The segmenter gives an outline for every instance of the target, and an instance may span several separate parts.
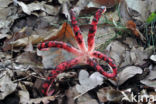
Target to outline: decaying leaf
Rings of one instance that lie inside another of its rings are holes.
[[[34,65],[36,67],[37,66],[41,66],[41,58],[37,56],[37,54],[33,52],[25,52],[23,53],[19,56],[16,58],[16,62],[21,64]]]
[[[140,82],[146,85],[146,86],[156,88],[156,69],[155,71],[156,67],[155,67],[151,70],[150,71],[149,75],[142,80]]]
[[[75,103],[74,98],[74,97],[79,95],[75,87],[76,86],[72,87],[71,87],[67,90],[66,90],[65,94],[68,100],[67,99],[67,104],[75,104],[74,101]]]
[[[54,67],[60,63],[66,60],[69,60],[73,58],[74,57],[71,53],[67,52],[66,51],[61,49],[52,48],[50,49],[48,50],[50,51],[39,51],[38,49],[37,53],[40,57],[41,55],[43,59],[42,58],[42,62],[45,68],[49,68]],[[75,45],[74,39],[74,35],[72,29],[69,24],[65,23],[61,26],[63,27],[58,31],[57,30],[57,34],[50,37],[50,36],[44,41],[50,41],[55,40],[67,42],[72,45]]]
[[[42,102],[42,103],[47,104],[51,101],[54,101],[55,100],[55,96],[48,96],[46,97],[33,99],[30,99],[28,103],[31,104],[38,104]]]
[[[0,18],[0,29],[2,34],[5,34],[9,32],[10,30],[11,24],[13,24],[14,20],[18,18],[17,9],[16,7],[9,5],[14,1],[10,0],[0,0],[1,4],[0,2],[0,15],[1,13]]]
[[[122,44],[118,41],[113,41],[115,42],[112,42],[108,45],[106,49],[108,50],[110,55],[115,61],[118,66],[122,61],[122,58],[125,52],[128,48],[126,45]]]
[[[8,7],[9,4],[13,2],[12,0],[0,0],[1,4],[0,3],[0,8],[3,8]]]
[[[118,73],[117,78],[117,82],[116,82],[112,80],[109,80],[115,85],[121,85],[129,79],[133,77],[138,74],[142,74],[143,71],[142,70],[140,67],[133,66],[129,66],[125,68],[120,72]]]
[[[146,40],[142,33],[138,30],[135,23],[131,20],[130,20],[126,23],[126,27],[132,31],[135,36],[140,38],[142,41],[143,42],[147,41]]]
[[[114,6],[120,2],[120,0],[93,0],[94,2],[99,4],[102,5],[107,6],[105,7],[110,8]]]
[[[125,23],[129,20],[132,20],[132,18],[128,12],[128,11],[127,7],[128,9],[127,4],[125,0],[121,0],[121,3],[119,7],[120,13],[119,11],[121,18],[121,23],[123,24],[127,24]]]
[[[112,56],[112,59],[114,59],[117,65],[121,67],[124,67],[128,65],[142,65],[146,62],[144,60],[149,58],[149,57],[152,53],[153,48],[151,47],[144,49],[144,48],[140,46],[140,47],[136,45],[132,46],[132,45],[131,41],[129,44],[128,42],[127,44],[128,40],[124,41],[126,42],[127,45],[120,43],[122,42],[117,41],[113,41],[107,46],[106,51],[107,49],[111,58]],[[130,47],[127,46],[130,45]]]
[[[92,98],[87,92],[85,95],[84,93],[84,95],[79,97],[77,100],[77,104],[98,104],[98,101],[97,100]]]
[[[77,91],[82,94],[89,91],[90,90],[94,88],[99,85],[102,85],[103,83],[103,75],[102,75],[98,72],[96,72],[89,76],[89,73],[87,71],[83,70],[81,70],[79,74],[79,78],[80,86],[78,83],[76,86]]]
[[[70,0],[58,0],[59,3],[62,4],[66,2],[72,1]]]
[[[146,20],[148,16],[149,15],[147,15],[149,11],[148,11],[147,7],[148,9],[148,5],[147,5],[149,1],[147,0],[142,1],[140,0],[133,1],[127,0],[125,0],[127,4],[128,8],[127,7],[128,11],[128,12],[132,17],[133,18],[137,19],[141,21],[146,21]],[[132,9],[134,11],[136,11],[136,12],[132,12],[132,11],[129,10]],[[136,14],[134,13],[138,12],[137,13],[137,16],[136,18]]]
[[[121,91],[116,90],[110,87],[105,87],[101,89],[99,89],[99,91],[97,93],[98,99],[99,97],[100,102],[105,102],[112,101],[116,102],[121,101],[122,97],[123,99],[123,93],[122,95]]]
[[[81,11],[82,10],[85,8],[90,1],[91,0],[79,0],[76,5],[73,9],[76,13],[77,14],[79,14]]]
[[[141,65],[145,63],[145,61],[144,60],[149,58],[152,53],[153,48],[151,47],[145,49],[142,47],[137,47],[139,48],[133,47],[130,52],[131,59],[134,64],[137,65]]]
[[[70,17],[69,10],[68,10],[69,8],[69,4],[66,2],[65,1],[62,5],[62,12],[69,21],[71,20]]]
[[[28,102],[30,98],[29,92],[28,92],[26,88],[23,84],[19,83],[19,87],[22,89],[18,91],[18,94],[20,98],[20,102],[21,104],[25,104],[28,103]]]
[[[106,42],[110,40],[114,37],[115,37],[115,33],[114,29],[108,26],[107,27],[105,26],[99,26],[96,33],[95,38],[95,44],[96,44],[95,48],[99,49],[101,45],[105,45]],[[88,29],[87,26],[85,26],[81,28],[83,36],[85,41],[87,40]],[[101,22],[100,20],[99,23]],[[102,49],[101,51],[103,51]]]
[[[54,6],[50,6],[46,4],[44,3],[46,2],[42,2],[32,3],[27,5],[23,2],[18,1],[17,4],[18,2],[18,6],[19,4],[22,8],[23,12],[24,12],[29,15],[34,11],[40,10],[44,11],[49,14],[51,15],[55,15],[58,14],[59,8],[53,7]]]
[[[1,71],[0,78],[0,99],[3,100],[6,96],[10,94],[16,90],[17,84],[16,84],[11,81],[10,75],[7,71],[3,71],[2,73]]]
[[[21,38],[26,37],[26,36],[25,32],[26,28],[23,28],[23,29],[13,35],[8,39],[4,42],[3,47],[4,52],[5,51],[10,50],[13,46],[10,44],[16,40],[20,39]]]
[[[60,73],[57,77],[57,80],[61,82],[62,81],[66,80],[67,79],[73,78],[77,76],[77,73],[75,72],[68,72],[64,73]]]

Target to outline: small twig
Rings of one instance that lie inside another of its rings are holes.
[[[86,91],[75,97],[74,98],[75,101],[77,99],[88,92],[90,90],[88,90]]]
[[[13,81],[14,83],[20,81],[21,81],[28,78],[32,76],[36,77],[36,78],[46,80],[45,78],[41,78],[34,75],[36,75],[36,73],[31,73],[33,74],[30,74],[27,76],[23,78],[19,79]]]

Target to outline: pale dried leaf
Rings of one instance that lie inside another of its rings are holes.
[[[132,18],[129,14],[127,8],[128,10],[127,4],[125,0],[122,0],[120,5],[119,8],[120,13],[119,11],[121,18],[121,20],[122,24],[126,24],[128,20],[132,20]]]
[[[139,20],[143,22],[143,21],[147,21],[146,20],[149,15],[146,15],[150,13],[149,12],[147,8],[148,8],[148,0],[143,0],[145,1],[139,0],[134,0],[136,1],[129,0],[125,0],[129,9],[130,7],[133,11],[134,10],[139,13],[137,17],[133,17],[134,18]],[[132,16],[134,15],[135,16],[135,14],[128,9],[128,13]]]
[[[70,18],[70,14],[68,10],[69,8],[69,4],[66,2],[65,1],[62,5],[62,12],[69,21],[72,20]]]
[[[89,78],[89,73],[87,71],[83,70],[81,70],[79,74],[79,78],[80,86],[78,83],[76,86],[77,91],[82,94],[94,88],[99,85],[103,84],[103,75],[102,75],[98,72],[93,73]]]
[[[34,11],[41,10],[49,14],[54,15],[58,14],[59,8],[58,8],[45,4],[45,2],[40,2],[28,4],[28,5],[23,2],[18,1],[17,4],[18,2],[18,6],[19,4],[22,8],[23,12],[24,12],[29,15]]]
[[[143,80],[139,81],[147,86],[151,87],[156,88],[156,69],[155,71],[156,67],[155,67],[151,70],[150,71],[150,72],[148,76],[146,76]]]
[[[111,42],[107,47],[106,50],[108,50],[109,54],[111,57],[111,58],[115,60],[117,66],[122,62],[123,62],[122,58],[123,58],[125,53],[128,48],[127,46],[123,44],[118,41],[113,41],[115,42]]]
[[[23,104],[27,104],[30,98],[28,97],[30,96],[29,93],[26,88],[25,85],[24,85],[20,83],[19,82],[19,87],[22,89],[18,91],[18,94],[20,98],[20,103]]]
[[[87,6],[88,8],[92,8],[93,7],[98,8],[102,6],[102,5],[99,4],[95,2],[91,1],[90,1]]]
[[[77,14],[79,14],[81,11],[82,10],[86,7],[90,0],[79,0],[76,5],[73,9],[76,13]]]
[[[70,60],[76,56],[72,56],[74,55],[64,50],[55,48],[52,48],[47,51],[41,51],[37,50],[37,54],[40,56],[42,56],[42,61],[44,68],[53,68],[57,65],[64,61]]]
[[[8,71],[5,71],[1,73],[0,76],[0,98],[1,100],[5,98],[6,96],[10,94],[16,90],[17,84],[16,84],[12,82],[10,77],[7,72]]]
[[[156,55],[151,55],[150,58],[152,61],[156,62]]]
[[[133,63],[133,64],[137,65],[141,65],[145,63],[144,59],[148,59],[150,55],[152,52],[153,48],[151,47],[144,49],[144,47],[137,47],[139,48],[133,47],[130,52],[130,56]]]
[[[23,53],[16,58],[15,62],[23,64],[32,65],[36,67],[39,66],[37,67],[41,66],[42,62],[41,64],[41,57],[38,57],[36,53],[34,52],[25,52]]]
[[[117,74],[117,82],[114,81],[110,79],[111,82],[115,85],[121,85],[129,79],[133,77],[138,74],[142,74],[143,71],[142,70],[140,67],[133,66],[129,66],[125,68],[123,70]]]
[[[30,43],[28,42],[31,41],[33,45],[34,44],[39,43],[39,42],[44,40],[44,37],[43,36],[35,35],[31,35],[31,36],[19,39],[13,42],[10,43],[15,47],[19,47],[26,46]]]

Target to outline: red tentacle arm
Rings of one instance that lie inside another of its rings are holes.
[[[106,11],[106,7],[104,6],[99,9],[98,10],[95,15],[92,21],[91,26],[89,29],[88,36],[88,51],[93,51],[95,46],[94,47],[95,41],[95,37],[94,39],[95,35],[95,34],[97,30],[97,24],[103,12],[104,13]]]
[[[41,50],[45,48],[51,48],[52,47],[61,48],[76,55],[78,56],[82,54],[79,50],[66,43],[58,41],[48,41],[50,42],[45,42],[41,43],[37,46],[39,50]]]
[[[78,44],[79,48],[80,49],[84,52],[87,50],[85,44],[84,40],[79,27],[78,24],[78,22],[76,20],[75,14],[71,9],[70,15],[71,13],[71,21],[73,28],[73,32],[74,30],[76,40]]]
[[[51,86],[52,87],[56,77],[57,77],[57,75],[70,68],[74,66],[75,65],[80,63],[80,57],[76,57],[78,58],[75,58],[71,60],[64,62],[63,62],[60,64],[56,66],[55,70],[52,70],[47,79],[47,82],[46,80],[42,86],[41,92],[45,95],[47,95],[48,96],[53,94],[54,92],[54,90],[52,90],[50,91]]]
[[[93,61],[89,61],[89,65],[91,65],[92,66],[105,76],[109,78],[115,77],[117,73],[117,67],[113,62],[111,58],[110,58],[98,51],[94,51],[91,55],[95,58],[98,58],[104,61],[109,64],[112,69],[113,72],[111,73],[105,72],[101,66],[97,64]]]

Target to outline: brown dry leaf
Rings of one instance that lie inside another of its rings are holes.
[[[121,101],[122,97],[123,99],[123,94],[121,93],[122,92],[109,87],[105,87],[101,89],[99,89],[99,91],[97,93],[98,99],[99,97],[100,102],[104,102],[102,103],[110,101],[115,101],[116,102]]]
[[[129,66],[125,68],[123,70],[117,74],[117,81],[115,82],[114,80],[108,79],[115,85],[119,85],[120,86],[121,85],[129,79],[133,77],[138,74],[142,74],[143,71],[142,70],[140,67],[133,66]]]
[[[96,99],[94,99],[87,93],[85,94],[84,95],[79,97],[77,100],[77,104],[99,104]]]
[[[79,95],[78,94],[78,93],[75,87],[71,87],[67,90],[66,90],[65,94],[68,100],[67,101],[66,100],[67,104],[75,104],[74,97]]]
[[[120,0],[93,0],[94,2],[99,4],[102,5],[107,6],[105,7],[110,8],[114,6],[120,2]]]
[[[37,67],[41,66],[41,57],[38,57],[36,53],[32,52],[25,52],[23,53],[16,58],[16,62],[19,63],[23,64],[27,64],[30,65],[28,64],[35,66],[35,67],[39,66]]]
[[[68,72],[64,73],[65,72],[61,73],[57,76],[57,80],[60,82],[63,82],[64,80],[73,78],[77,76],[77,73],[75,72]]]
[[[145,38],[142,33],[138,30],[135,23],[131,20],[130,20],[126,23],[126,27],[132,31],[135,36],[140,38],[144,43],[146,39]]]
[[[39,51],[38,49],[37,53],[40,57],[41,55],[43,59],[42,62],[45,68],[49,68],[54,67],[60,63],[67,60],[72,59],[74,56],[70,53],[65,51],[65,50],[54,48],[52,48],[48,51]],[[74,39],[75,41],[74,36],[72,29],[69,24],[65,23],[61,26],[63,27],[56,33],[58,34],[54,36],[54,35],[50,37],[47,37],[49,38],[45,40],[48,41],[55,40],[67,42],[72,45],[75,45],[76,41],[75,43]]]
[[[3,50],[6,51],[11,49],[12,47],[11,43],[12,45],[12,41],[13,43],[16,39],[17,40],[21,38],[26,37],[26,36],[25,32],[26,28],[23,28],[23,29],[13,35],[12,36],[10,39],[5,40],[4,44],[3,45]]]
[[[45,41],[51,41],[56,40],[63,41],[67,41],[73,45],[76,43],[73,42],[75,38],[74,35],[73,31],[71,27],[68,23],[65,22],[62,26],[60,30],[58,30],[56,35],[55,36],[53,35],[51,36],[50,34],[49,38],[48,36],[46,40],[45,38]]]

